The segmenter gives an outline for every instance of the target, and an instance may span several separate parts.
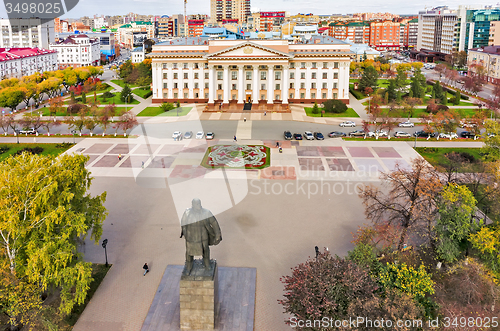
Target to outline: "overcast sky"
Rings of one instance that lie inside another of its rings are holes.
[[[389,12],[397,14],[418,14],[418,11],[437,6],[447,5],[454,10],[460,5],[496,5],[496,2],[489,2],[481,0],[468,2],[436,0],[407,1],[397,0],[371,0],[353,1],[317,0],[276,0],[272,1],[264,0],[252,0],[252,11],[288,11],[292,14],[301,13],[327,14],[338,13],[342,14],[364,12]],[[80,0],[77,6],[63,17],[68,18],[78,18],[84,16],[103,15],[122,15],[132,12],[140,14],[169,15],[183,12],[183,0],[121,0],[117,1],[103,0]],[[187,14],[210,14],[210,0],[187,0]],[[5,7],[1,5],[0,16],[7,17]]]

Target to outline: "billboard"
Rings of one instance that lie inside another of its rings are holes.
[[[147,39],[147,32],[133,32],[133,46],[135,47],[142,46],[144,41]]]

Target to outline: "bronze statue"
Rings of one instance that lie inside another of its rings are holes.
[[[193,267],[193,262],[194,256],[203,256],[204,267],[206,270],[210,270],[210,245],[217,245],[222,240],[220,228],[218,222],[211,212],[207,209],[202,208],[200,199],[192,199],[192,208],[188,208],[184,213],[181,220],[181,227],[182,229],[180,238],[185,237],[186,243],[186,264],[182,275],[189,275]]]

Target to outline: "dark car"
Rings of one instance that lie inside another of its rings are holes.
[[[354,137],[364,137],[367,133],[365,131],[361,130],[355,130],[357,131],[353,131],[349,133],[349,136]]]
[[[417,131],[413,133],[413,136],[427,138],[430,136],[431,137],[435,137],[435,133],[431,133],[421,130],[423,131]]]
[[[459,135],[463,138],[474,138],[475,136],[476,135],[472,132],[466,131],[464,131]]]
[[[292,140],[293,137],[290,131],[284,131],[284,139],[287,140]]]
[[[298,133],[294,133],[293,136],[295,140],[301,140],[303,139],[302,134]]]
[[[338,137],[344,137],[347,135],[343,132],[335,131],[329,133],[329,137],[333,138]]]
[[[320,132],[314,132],[314,137],[318,140],[324,140],[324,137],[322,133]]]

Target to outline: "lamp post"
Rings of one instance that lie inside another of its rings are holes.
[[[71,130],[71,132],[73,135],[74,145],[76,143],[75,140],[75,136],[76,130]]]
[[[102,243],[102,247],[104,248],[105,252],[105,266],[108,267],[107,252],[106,245],[107,247],[108,239],[104,239]]]

